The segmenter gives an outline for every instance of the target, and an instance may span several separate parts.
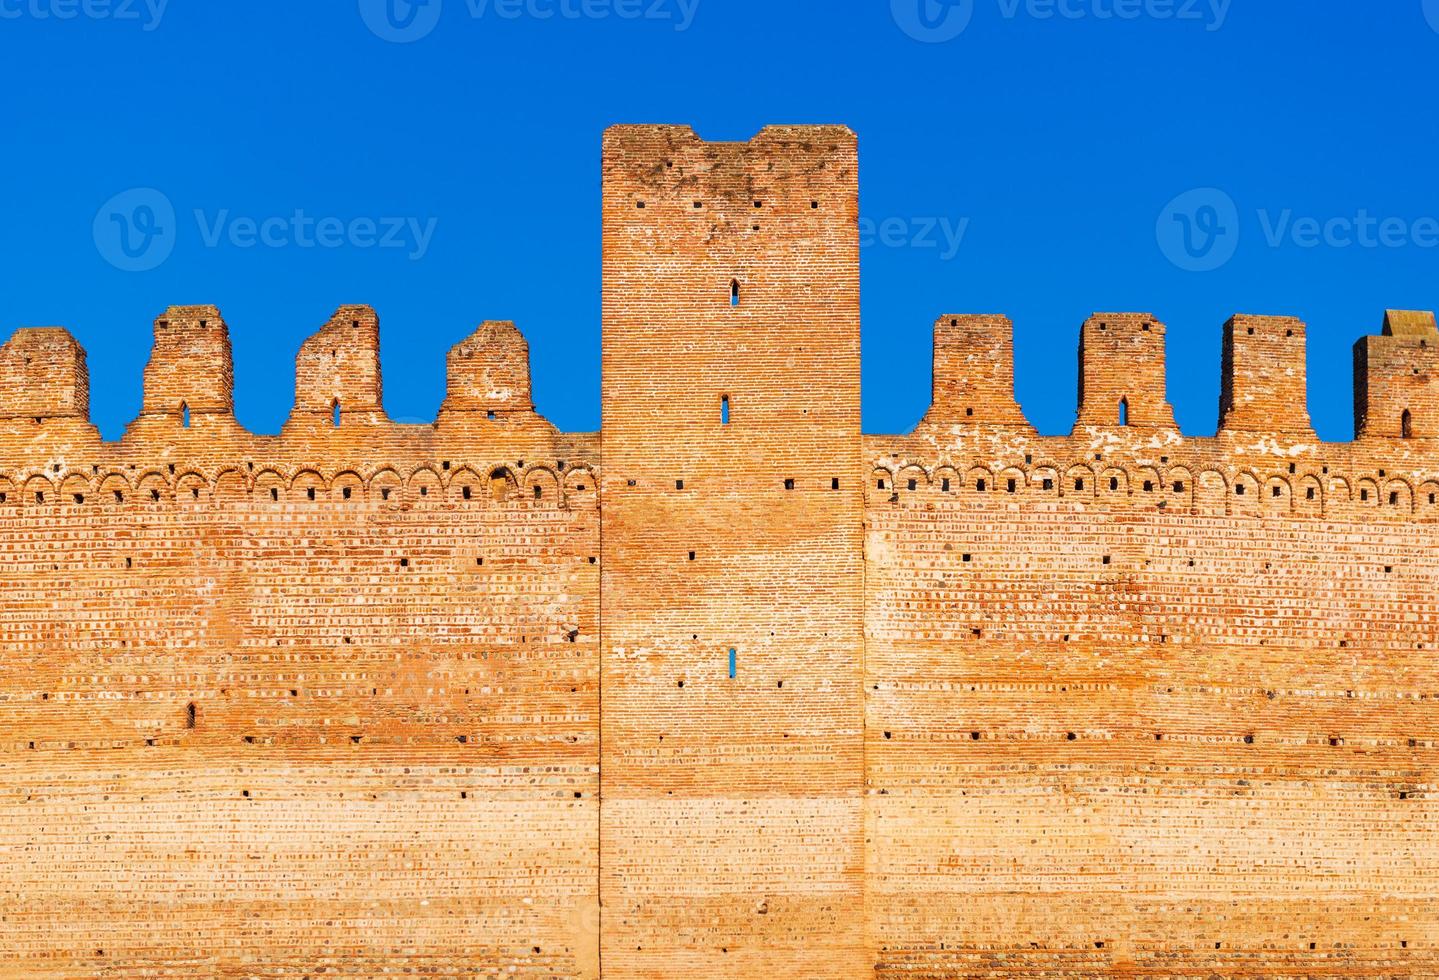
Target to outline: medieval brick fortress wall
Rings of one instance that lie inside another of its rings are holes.
[[[1164,395],[1164,325],[1150,315],[1097,314],[1082,325],[1080,420],[1068,438],[1037,438],[1014,406],[1010,324],[1002,317],[941,317],[936,326],[934,407],[909,437],[866,436],[866,734],[867,900],[875,974],[884,977],[1425,977],[1439,975],[1439,814],[1435,793],[1439,726],[1439,446],[1424,434],[1439,419],[1433,314],[1389,313],[1382,333],[1355,346],[1361,436],[1351,444],[1319,443],[1306,413],[1304,324],[1288,317],[1236,317],[1224,327],[1221,429],[1212,439],[1181,436]]]
[[[1039,437],[1014,399],[1011,325],[1003,316],[942,316],[935,325],[934,405],[909,436],[859,434],[858,182],[855,138],[841,127],[774,127],[745,144],[704,143],[684,126],[611,129],[604,143],[604,434],[561,434],[534,412],[525,343],[511,323],[487,322],[449,352],[447,397],[433,425],[393,424],[382,411],[378,319],[368,307],[342,307],[298,352],[296,407],[279,436],[250,435],[233,418],[229,329],[214,307],[174,307],[157,319],[141,415],[114,444],[89,425],[85,354],[64,329],[19,330],[0,354],[0,976],[29,977],[1194,977],[1439,976],[1439,624],[1439,334],[1432,315],[1394,312],[1355,347],[1357,439],[1320,443],[1306,414],[1304,324],[1286,317],[1236,317],[1224,327],[1220,431],[1210,438],[1181,435],[1164,392],[1164,324],[1148,314],[1095,314],[1080,329],[1081,407],[1069,437]]]
[[[0,976],[274,977],[379,976],[403,966],[422,976],[496,975],[593,976],[597,971],[599,533],[596,436],[560,434],[532,410],[526,345],[511,323],[486,323],[449,353],[448,396],[434,425],[394,425],[381,413],[377,318],[367,307],[343,307],[299,352],[296,407],[279,437],[250,436],[232,418],[228,329],[214,307],[172,308],[157,320],[142,413],[118,444],[103,444],[87,421],[85,357],[63,330],[20,331],[0,352],[0,931]]]

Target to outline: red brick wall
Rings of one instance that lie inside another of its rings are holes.
[[[1237,317],[1225,333],[1229,425],[1214,438],[1181,437],[1165,423],[1082,429],[1065,438],[1036,438],[1024,427],[922,428],[910,437],[866,436],[872,468],[866,512],[867,896],[877,977],[1318,976],[1427,976],[1439,973],[1439,918],[1434,915],[1439,853],[1434,791],[1439,734],[1439,600],[1439,454],[1433,440],[1365,437],[1352,444],[1317,443],[1303,411],[1302,323]],[[1131,359],[1127,346],[1101,351],[1085,344],[1086,403],[1102,379],[1107,407]],[[1163,359],[1140,365],[1147,387],[1130,408],[1163,404]],[[1414,404],[1433,390],[1415,383]]]
[[[605,976],[851,976],[863,971],[861,761],[862,590],[856,145],[844,128],[768,128],[749,144],[705,144],[685,127],[620,127],[607,132],[604,151],[603,612],[602,879]],[[736,677],[727,675],[730,648],[736,650]],[[730,423],[722,423],[722,398],[730,399]]]
[[[451,410],[434,426],[393,425],[379,412],[377,326],[372,310],[345,307],[301,355],[300,411],[281,437],[250,436],[230,417],[226,329],[214,308],[173,308],[160,318],[142,417],[119,444],[104,444],[83,419],[60,416],[83,390],[83,358],[66,334],[22,332],[0,358],[0,800],[0,976],[377,976],[402,968],[432,975],[598,976],[598,533],[596,437],[560,434],[523,404],[499,419]],[[325,402],[336,391],[369,410],[335,427]],[[469,359],[452,364],[452,389],[465,390],[488,369]],[[521,352],[502,367],[514,387],[529,386]],[[49,386],[36,390],[32,376],[40,354],[49,357]],[[172,407],[182,398],[193,408],[190,429]]]
[[[1081,409],[1070,436],[1038,437],[1014,400],[1011,327],[1006,317],[950,315],[936,321],[934,406],[910,436],[859,435],[857,175],[855,138],[843,128],[771,127],[747,144],[706,144],[684,127],[618,127],[604,141],[604,437],[561,433],[533,411],[526,344],[512,324],[488,321],[449,351],[447,397],[434,425],[392,424],[382,410],[378,319],[367,307],[342,307],[299,352],[296,408],[279,437],[250,435],[233,419],[228,328],[214,307],[174,307],[158,318],[142,413],[115,444],[89,425],[85,354],[63,329],[20,330],[0,352],[0,976],[232,976],[800,977],[1439,976],[1439,816],[1435,794],[1439,725],[1439,420],[1433,315],[1395,311],[1356,347],[1356,441],[1319,442],[1305,412],[1304,324],[1286,317],[1235,317],[1223,332],[1222,428],[1211,438],[1180,434],[1165,396],[1164,326],[1147,314],[1096,314],[1081,327]]]

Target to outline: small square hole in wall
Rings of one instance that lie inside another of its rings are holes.
[[[947,478],[943,478],[941,482],[941,489],[944,493],[950,491],[950,480]]]
[[[692,550],[688,552],[688,561],[696,561],[696,552]]]
[[[909,491],[913,491],[917,490],[917,480],[912,478],[908,480],[907,487]]]
[[[1017,488],[1017,481],[1014,479],[1007,479],[1007,492],[1011,494],[1015,493]]]
[[[678,478],[675,482],[675,490],[683,490],[685,487],[684,480]]]
[[[1042,489],[1047,491],[1054,490],[1054,480],[1051,478],[1045,478],[1042,482]]]
[[[1076,478],[1074,482],[1074,489],[1077,491],[1084,491],[1084,480],[1081,478]]]
[[[839,478],[832,478],[831,485],[831,490],[840,490],[840,482]]]
[[[784,489],[791,491],[795,489],[795,481],[792,477],[784,480]]]

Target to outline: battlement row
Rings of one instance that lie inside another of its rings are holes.
[[[1147,313],[1102,313],[1085,320],[1080,333],[1079,407],[1074,431],[1114,427],[1178,431],[1166,393],[1164,324]],[[1426,439],[1439,437],[1439,333],[1433,312],[1387,311],[1380,335],[1362,337],[1354,347],[1355,430],[1359,439]],[[1220,430],[1315,439],[1306,406],[1305,323],[1292,317],[1237,315],[1224,324]],[[228,328],[216,306],[175,306],[154,320],[154,347],[145,371],[142,412],[126,432],[191,426],[192,420],[233,416],[233,368]],[[917,431],[966,426],[1033,431],[1014,396],[1013,323],[1003,315],[946,315],[935,323],[932,405]],[[302,345],[296,359],[296,400],[288,425],[302,427],[387,422],[382,405],[378,318],[372,307],[342,305],[323,327]],[[0,420],[22,420],[41,427],[54,420],[89,420],[89,380],[84,349],[63,327],[20,328],[0,350]],[[487,321],[448,352],[447,394],[440,411],[440,422],[462,416],[498,421],[518,416],[539,421],[531,396],[528,345],[512,322]]]
[[[1305,323],[1293,317],[1236,315],[1224,325],[1219,430],[1315,440],[1307,406]],[[1079,405],[1075,430],[1118,427],[1178,431],[1166,392],[1165,325],[1150,314],[1098,312],[1083,323],[1079,347]],[[1439,333],[1433,312],[1387,311],[1379,336],[1363,336],[1354,346],[1355,414],[1357,438],[1439,438]],[[936,321],[932,405],[920,429],[958,425],[1011,427],[1033,432],[1015,399],[1012,323],[1002,315],[949,315]]]
[[[233,417],[233,364],[228,327],[215,306],[172,306],[154,321],[154,345],[144,373],[142,412],[128,430],[189,426],[211,417]],[[382,405],[378,316],[368,305],[341,306],[327,323],[301,346],[296,359],[296,401],[288,424],[302,426],[387,421]],[[53,327],[19,329],[0,350],[0,420],[29,420],[40,426],[57,419],[89,420],[89,380],[85,351],[66,329]],[[535,419],[530,383],[528,345],[512,322],[487,321],[448,352],[446,397],[440,411],[441,419],[468,416],[497,420],[519,416]]]

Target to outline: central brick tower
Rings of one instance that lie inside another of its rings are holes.
[[[603,163],[603,396],[601,857],[602,961],[605,977],[859,976],[865,973],[863,894],[863,599],[857,150],[854,135],[842,127],[768,127],[748,143],[704,143],[687,127],[623,125],[606,132]]]

